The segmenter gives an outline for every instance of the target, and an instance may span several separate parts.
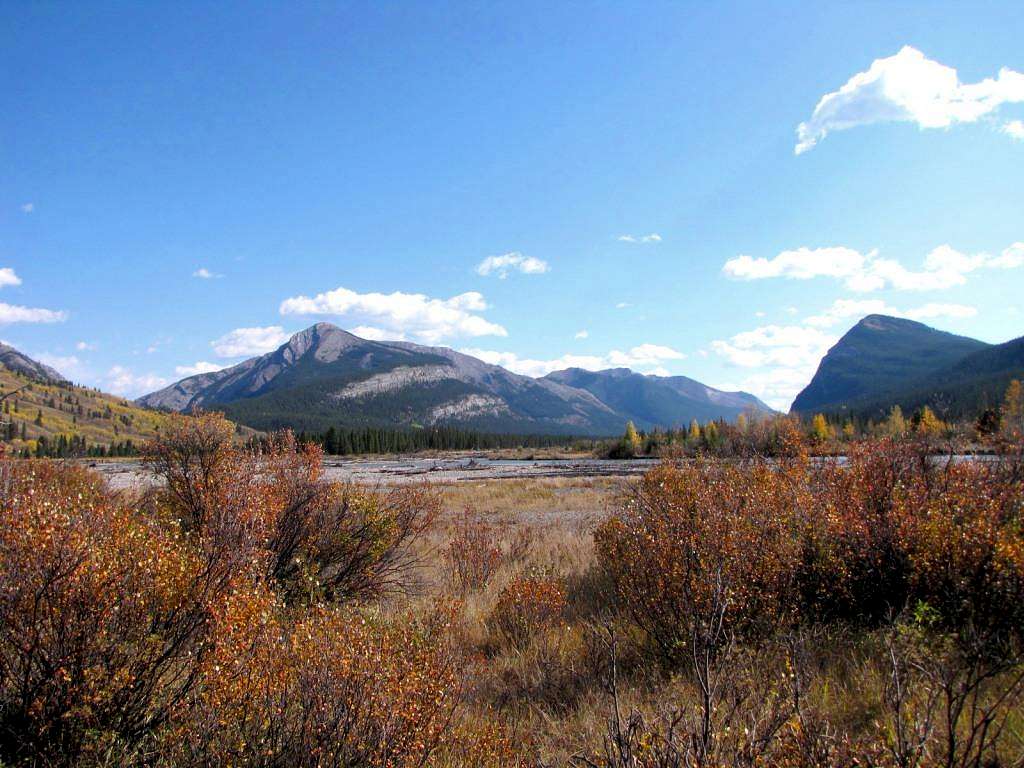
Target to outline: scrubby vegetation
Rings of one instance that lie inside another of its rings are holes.
[[[327,484],[320,476],[321,451],[282,433],[257,450],[239,447],[230,424],[215,416],[171,417],[146,457],[164,483],[149,492],[114,495],[86,470],[54,462],[5,460],[0,468],[0,760],[5,765],[134,766],[586,766],[648,768],[743,766],[1014,766],[1024,762],[1024,442],[1007,428],[982,461],[944,459],[926,431],[849,442],[842,460],[813,459],[805,430],[789,420],[774,422],[775,454],[663,462],[637,482],[501,481],[436,488],[414,485],[381,489]]]

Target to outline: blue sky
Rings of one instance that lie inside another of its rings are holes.
[[[866,311],[901,312],[940,328],[996,342],[1023,335],[1024,179],[1024,7],[1019,3],[878,3],[696,4],[524,3],[239,4],[5,3],[0,16],[0,337],[88,384],[134,397],[195,370],[230,364],[278,344],[290,333],[324,319],[369,336],[445,344],[534,375],[569,364],[686,374],[712,385],[747,389],[785,408],[831,344]]]

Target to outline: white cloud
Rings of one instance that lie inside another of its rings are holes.
[[[639,244],[658,243],[662,242],[662,237],[657,233],[651,233],[646,235],[636,236],[629,234],[623,234],[616,239],[620,242]]]
[[[1004,123],[1001,129],[1002,132],[1014,139],[1024,141],[1024,121],[1020,120],[1014,120]]]
[[[32,213],[35,207],[33,202],[28,202],[21,205],[20,210],[25,213]]]
[[[807,369],[785,368],[776,368],[750,374],[735,382],[714,385],[719,389],[726,391],[744,391],[756,396],[770,406],[778,410],[786,411],[796,395],[805,387],[809,380]]]
[[[169,381],[152,373],[136,374],[124,366],[115,365],[106,374],[104,388],[112,393],[126,397],[136,397],[166,387]]]
[[[429,343],[437,343],[443,339],[455,337],[508,336],[506,329],[476,314],[488,308],[483,296],[476,292],[467,292],[448,299],[438,299],[419,294],[396,292],[390,294],[374,293],[360,294],[342,287],[312,297],[300,296],[285,299],[280,306],[281,315],[336,315],[362,321],[389,334],[400,334]]]
[[[0,269],[0,288],[10,286],[16,286],[21,284],[21,280],[12,268],[6,267]]]
[[[771,259],[741,255],[727,261],[722,270],[730,279],[753,280],[781,277],[798,280],[826,277],[842,280],[848,289],[859,292],[868,292],[888,287],[899,290],[918,291],[941,290],[965,284],[969,273],[982,269],[1003,269],[1019,267],[1024,263],[1024,243],[1014,243],[996,257],[986,253],[964,254],[947,244],[938,246],[925,256],[921,270],[909,270],[896,260],[879,258],[877,249],[864,254],[854,249],[842,246],[810,249],[806,247],[784,251]]]
[[[822,356],[838,341],[838,337],[814,327],[768,325],[734,335],[730,339],[712,341],[711,349],[733,365],[743,368],[768,368],[747,375],[736,387],[759,397],[773,407],[784,409],[801,389],[810,381]]]
[[[223,275],[215,273],[204,267],[199,267],[196,271],[192,273],[192,277],[203,279],[214,279],[223,277]]]
[[[499,365],[515,373],[536,377],[543,376],[554,371],[573,367],[588,370],[600,370],[616,367],[626,367],[646,373],[657,373],[657,375],[670,375],[661,364],[666,361],[685,359],[685,355],[669,347],[651,344],[642,344],[625,351],[614,350],[604,355],[583,355],[567,354],[555,359],[536,359],[519,357],[516,353],[469,348],[460,351],[494,365]]]
[[[962,83],[955,69],[929,59],[917,49],[906,45],[894,56],[875,60],[867,71],[856,74],[838,90],[822,97],[809,120],[798,125],[795,153],[799,155],[811,149],[831,132],[882,122],[912,122],[922,129],[946,128],[957,123],[972,123],[997,110],[1005,103],[1024,102],[1024,74],[1003,67],[995,78],[988,78],[973,84]]]
[[[372,326],[361,325],[350,329],[351,333],[361,338],[373,341],[405,341],[404,335],[399,332],[390,332],[386,330]]]
[[[728,341],[718,340],[712,342],[712,349],[733,364],[742,367],[759,367],[769,365],[797,367],[815,364],[828,349],[837,341],[837,337],[812,327],[768,325],[734,335]]]
[[[85,341],[78,341],[75,346],[76,350],[81,351],[92,351],[96,349],[96,345]]]
[[[46,353],[38,353],[34,355],[36,360],[55,369],[60,373],[66,377],[73,378],[79,378],[85,372],[80,360],[76,356],[72,355],[63,356]]]
[[[883,314],[917,320],[940,318],[962,319],[975,316],[978,312],[975,307],[960,304],[940,303],[928,303],[922,306],[904,310],[890,306],[882,300],[871,299],[867,300],[839,299],[830,307],[820,314],[806,318],[803,323],[818,328],[831,327],[851,318],[859,318],[871,314]]]
[[[841,278],[862,271],[867,260],[874,257],[877,252],[873,251],[866,256],[853,249],[845,247],[812,248],[802,247],[795,250],[783,251],[773,258],[756,258],[746,255],[741,255],[726,262],[722,269],[729,278],[745,280],[752,280],[779,277],[786,277],[794,279],[808,279],[821,276]]]
[[[227,367],[226,365],[202,361],[198,361],[192,365],[182,366],[175,366],[175,372],[177,376],[188,377],[200,374],[215,372],[223,369]]]
[[[997,268],[1016,268],[1024,265],[1024,242],[1016,242],[1011,245],[1002,251],[1000,255],[996,257],[989,257],[986,266]]]
[[[260,355],[273,351],[286,342],[289,336],[280,325],[267,327],[248,327],[235,329],[211,342],[211,346],[216,354],[221,358],[250,357]]]
[[[518,271],[524,274],[540,274],[548,272],[550,268],[547,262],[538,258],[525,256],[519,252],[510,252],[502,255],[489,256],[479,263],[476,268],[477,273],[484,277],[495,273],[500,279],[505,279],[511,271]]]
[[[586,339],[589,337],[589,333],[587,329],[583,329],[574,334],[574,339],[579,340]]]
[[[33,308],[8,304],[0,302],[0,324],[23,323],[54,323],[66,321],[67,316],[65,312],[41,308]]]
[[[632,304],[628,302],[620,302],[615,305],[616,310],[617,309],[624,309],[629,308],[633,305]]]

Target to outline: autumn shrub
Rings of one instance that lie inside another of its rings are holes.
[[[231,442],[231,425],[221,415],[173,416],[168,427],[147,449],[148,462],[165,484],[158,494],[159,503],[210,552],[265,571],[281,586],[286,599],[310,602],[370,599],[411,586],[418,559],[415,544],[432,525],[439,511],[439,496],[424,485],[378,490],[352,485],[336,486],[321,478],[322,452],[318,446],[298,444],[288,431],[271,437],[265,450],[247,450]]]
[[[619,604],[646,635],[663,664],[672,669],[687,661],[696,650],[713,655],[733,634],[753,640],[767,636],[794,620],[797,606],[795,576],[800,555],[799,512],[805,504],[802,470],[776,467],[764,461],[739,464],[703,461],[683,466],[664,465],[648,473],[637,483],[618,510],[595,534],[599,564],[612,579]]]
[[[809,621],[826,623],[837,620],[872,625],[896,615],[904,608],[908,598],[910,564],[901,538],[899,497],[908,492],[920,479],[921,468],[926,465],[916,451],[909,449],[904,442],[888,439],[875,442],[850,446],[845,461],[824,461],[810,471],[809,481],[813,506],[805,521],[799,577],[803,615]]]
[[[319,605],[292,619],[268,593],[239,594],[221,618],[226,636],[204,666],[201,693],[174,739],[178,760],[185,763],[236,764],[255,766],[422,766],[436,750],[452,746],[454,713],[461,696],[461,659],[448,640],[450,615],[441,612],[423,619],[404,614],[390,619],[337,607]],[[467,751],[475,747],[468,733],[461,733]]]
[[[1013,454],[1000,460],[973,462],[950,462],[922,470],[923,475],[912,492],[900,497],[901,539],[910,565],[909,588],[911,606],[926,604],[935,614],[936,621],[947,630],[958,632],[965,639],[991,647],[1011,647],[1024,638],[1024,473],[1019,457]]]
[[[487,621],[489,627],[514,648],[523,649],[530,643],[531,639],[541,634],[561,621],[566,607],[566,592],[562,580],[554,575],[540,570],[530,573],[517,575],[502,589]]]
[[[496,527],[473,510],[467,508],[454,522],[451,529],[451,538],[443,551],[448,581],[455,592],[463,594],[480,589],[487,585],[504,562],[505,557]]]
[[[844,620],[875,625],[923,602],[938,611],[947,630],[968,625],[1004,636],[1024,630],[1024,573],[1022,521],[1024,484],[1019,458],[1010,456],[990,461],[960,462],[932,455],[927,444],[886,440],[851,447],[846,463],[828,463],[813,471],[812,486],[816,513],[808,520],[800,576],[805,618],[816,621]]]
[[[0,529],[0,759],[6,764],[76,765],[102,754],[128,764],[196,688],[200,668],[212,645],[210,604],[226,589],[231,573],[188,547],[176,528],[165,528],[105,491],[99,478],[75,468],[42,461],[0,463],[0,505],[5,523]]]

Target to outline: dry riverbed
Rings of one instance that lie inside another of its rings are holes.
[[[328,457],[324,459],[324,474],[328,480],[388,485],[426,481],[446,483],[468,481],[551,478],[606,478],[639,476],[658,463],[653,459],[615,460],[588,458],[516,460],[510,459],[496,459],[480,456],[436,457],[425,458],[418,457],[350,458]],[[153,483],[155,479],[142,462],[136,460],[84,462],[89,467],[105,476],[109,484],[116,489],[140,488]]]

